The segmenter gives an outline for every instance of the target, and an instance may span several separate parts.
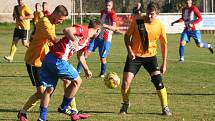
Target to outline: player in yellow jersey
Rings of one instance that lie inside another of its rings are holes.
[[[61,23],[65,20],[68,15],[68,11],[67,10],[63,5],[60,5],[56,7],[54,11],[50,16],[41,18],[36,25],[36,29],[35,33],[32,37],[32,41],[30,43],[25,55],[25,61],[27,70],[30,78],[32,82],[33,86],[36,86],[36,92],[31,96],[30,96],[28,100],[18,114],[18,119],[21,121],[28,121],[26,114],[27,110],[28,111],[35,106],[40,99],[43,92],[44,92],[44,88],[42,87],[40,82],[39,71],[41,67],[41,65],[45,55],[49,52],[49,41],[58,41],[58,39],[56,36],[55,29],[55,25]],[[64,81],[65,83],[65,87],[70,84],[68,82]]]
[[[28,40],[28,32],[30,28],[30,19],[34,18],[33,17],[33,14],[31,10],[24,2],[24,0],[17,0],[18,4],[18,5],[15,6],[13,12],[13,18],[16,22],[16,26],[14,31],[12,45],[11,44],[10,54],[8,56],[4,56],[4,59],[8,61],[8,62],[12,62],[15,54],[16,53],[17,45],[20,38],[22,40],[22,44],[26,47],[30,46],[29,45]]]
[[[157,18],[160,9],[159,8],[158,4],[154,2],[150,2],[147,7],[146,15],[141,18],[135,19],[133,19],[125,35],[124,39],[128,54],[124,69],[122,85],[121,91],[123,100],[122,106],[120,110],[121,115],[122,114],[126,114],[129,106],[129,95],[131,90],[130,86],[132,82],[133,79],[138,72],[142,65],[145,68],[149,74],[151,78],[151,80],[154,85],[156,89],[161,102],[162,110],[162,114],[168,116],[172,115],[168,107],[167,100],[167,92],[165,87],[162,81],[161,73],[165,74],[167,62],[167,39],[165,29],[163,25]],[[156,42],[159,40],[161,47],[162,59],[162,63],[160,69],[158,66],[156,54],[157,54],[157,46]]]
[[[33,23],[33,27],[34,27],[30,37],[30,42],[32,39],[32,35],[35,33],[36,25],[40,18],[42,18],[44,15],[42,11],[41,12],[42,8],[42,7],[40,3],[36,3],[35,5],[35,9],[34,14],[33,12],[34,17],[32,21]]]

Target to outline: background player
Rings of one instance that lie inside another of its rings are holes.
[[[138,72],[142,65],[145,68],[149,74],[151,78],[151,80],[155,87],[157,91],[158,96],[159,96],[162,108],[162,114],[164,115],[168,115],[168,116],[172,115],[168,107],[167,100],[167,92],[165,87],[162,81],[161,73],[165,73],[166,69],[167,61],[167,39],[165,30],[164,26],[157,18],[158,15],[160,10],[158,4],[153,2],[150,2],[147,7],[146,15],[145,17],[144,15],[142,19],[133,19],[124,37],[125,45],[127,49],[128,54],[124,69],[122,85],[121,91],[123,100],[122,106],[120,110],[121,115],[122,114],[126,114],[129,106],[129,96],[131,88],[130,87],[133,79]],[[159,70],[156,54],[157,52],[157,43],[156,45],[157,40],[160,40],[161,49],[162,57],[162,64]]]
[[[10,54],[8,56],[4,56],[4,59],[8,61],[8,62],[12,62],[15,54],[16,53],[17,45],[20,38],[22,41],[23,46],[27,47],[29,46],[28,39],[28,32],[30,28],[30,21],[33,17],[33,14],[31,10],[24,2],[24,0],[17,0],[18,4],[19,5],[14,6],[13,14],[13,18],[16,22],[16,26],[14,30],[13,38],[12,43],[10,50]]]
[[[186,42],[187,43],[189,42],[191,37],[194,39],[197,47],[206,48],[208,48],[213,55],[213,52],[212,45],[207,43],[203,42],[201,38],[201,34],[199,26],[199,22],[202,21],[202,17],[200,12],[198,8],[194,5],[192,4],[192,0],[186,0],[186,8],[185,6],[182,10],[182,17],[179,19],[171,23],[172,27],[175,23],[184,22],[185,26],[185,27],[181,35],[179,50],[179,54],[180,58],[179,60],[180,62],[184,62],[184,56]]]
[[[88,41],[89,41],[89,37],[91,37],[95,38],[98,34],[102,25],[99,21],[91,21],[88,27],[87,27],[83,25],[75,25],[64,29],[65,37],[60,40],[59,42],[53,41],[54,45],[50,47],[50,51],[46,56],[43,62],[40,74],[42,85],[46,88],[41,101],[40,112],[40,116],[39,121],[46,121],[46,117],[48,110],[48,106],[50,99],[50,97],[54,90],[57,84],[58,78],[65,79],[71,81],[70,85],[67,87],[65,93],[62,104],[61,103],[60,109],[62,113],[66,113],[69,111],[68,106],[72,100],[75,96],[82,82],[82,80],[78,74],[77,70],[70,64],[69,64],[68,60],[70,59],[74,52],[78,52],[83,53],[82,51],[79,51],[80,50],[86,46]],[[86,77],[89,78],[93,75],[92,74],[87,65],[85,59],[84,54],[78,54],[78,57],[80,61],[83,66]],[[72,120],[78,120],[82,118],[86,118],[90,116],[89,115],[79,114],[72,114],[71,117]]]
[[[107,74],[106,73],[107,59],[106,59],[110,49],[112,38],[113,30],[114,32],[117,28],[116,27],[117,16],[115,12],[112,8],[113,8],[113,1],[111,0],[105,0],[105,9],[101,11],[100,20],[103,25],[103,28],[101,32],[97,38],[93,41],[90,42],[87,53],[86,52],[86,57],[88,57],[92,51],[96,51],[95,50],[98,46],[100,58],[101,64],[101,68],[100,75],[98,76],[103,77]],[[81,65],[79,64],[77,68],[78,71],[80,72]]]
[[[48,16],[52,14],[51,13],[48,8],[48,3],[47,2],[43,2],[42,5],[42,11],[44,15],[44,16]]]

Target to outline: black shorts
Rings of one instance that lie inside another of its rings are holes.
[[[157,61],[157,57],[155,56],[151,57],[144,57],[146,58],[140,57],[136,57],[134,60],[130,61],[128,57],[127,57],[124,69],[124,72],[130,72],[134,74],[135,75],[136,75],[142,65],[145,69],[146,69],[149,74],[150,74],[155,71],[159,70],[158,64]]]
[[[36,67],[29,64],[26,64],[27,71],[31,80],[33,86],[39,87],[41,85],[39,76],[39,72],[41,68],[42,67]]]
[[[15,28],[14,31],[13,38],[17,38],[23,40],[28,40],[28,30],[23,30]]]

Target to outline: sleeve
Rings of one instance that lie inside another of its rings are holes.
[[[125,34],[129,36],[130,36],[134,33],[135,29],[136,19],[133,19],[128,28],[128,29]]]
[[[183,14],[184,15],[185,8],[183,8],[182,11],[181,18],[180,18],[174,22],[179,23],[180,23],[184,21],[183,17],[184,18]]]
[[[167,38],[166,31],[164,26],[161,22],[160,24],[161,28],[161,33],[159,39],[161,44],[167,44],[168,43]]]
[[[198,24],[201,20],[202,22],[202,17],[200,12],[198,8],[196,7],[195,6],[193,10],[194,12],[197,17],[197,19],[192,23],[194,24]]]
[[[56,27],[52,27],[54,26],[48,21],[48,18],[44,20],[43,21],[44,26],[43,24],[44,28],[44,34],[46,37],[47,38],[52,39],[50,40],[55,40],[56,39],[55,28]]]
[[[117,22],[117,16],[115,12],[112,12],[111,17],[111,19],[113,24]]]
[[[78,26],[76,25],[74,26],[76,31],[74,35],[81,36],[82,36],[83,30],[81,26]]]
[[[32,15],[33,13],[31,9],[27,6],[26,7],[26,15]]]

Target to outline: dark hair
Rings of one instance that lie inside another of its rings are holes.
[[[68,12],[65,6],[61,5],[58,5],[53,12],[54,13],[60,14],[60,15],[64,16],[68,16],[69,13]]]
[[[150,11],[156,11],[156,13],[159,13],[160,12],[160,8],[158,4],[159,3],[154,2],[150,2],[147,7],[147,10]]]
[[[88,27],[89,28],[101,28],[102,26],[101,22],[99,20],[93,19],[91,20],[90,21]]]
[[[112,2],[112,0],[105,0],[105,2]]]
[[[45,4],[49,4],[46,2],[42,2],[43,7]]]

